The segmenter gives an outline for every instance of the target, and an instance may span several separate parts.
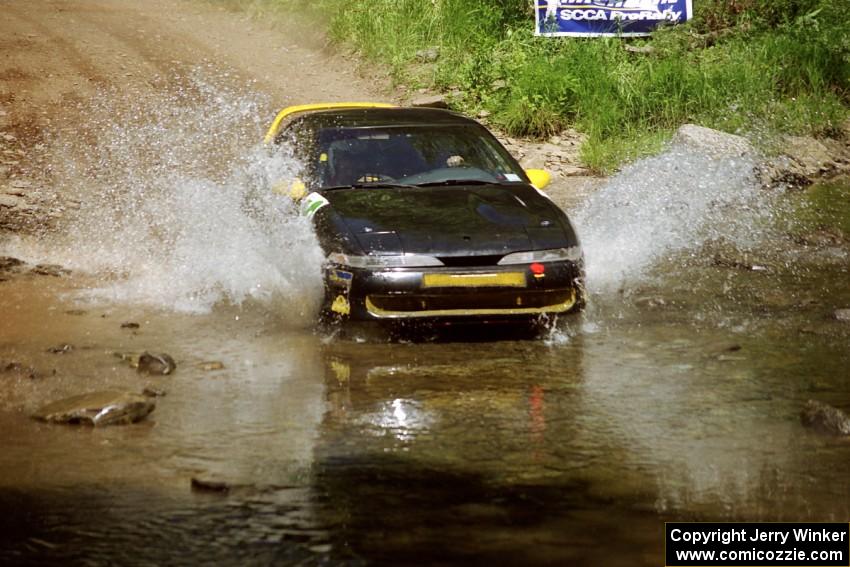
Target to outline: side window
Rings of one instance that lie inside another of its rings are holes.
[[[315,131],[302,119],[297,118],[291,122],[282,126],[280,132],[273,142],[280,152],[284,154],[295,162],[297,177],[310,188],[315,187],[316,167],[312,162],[316,140]]]

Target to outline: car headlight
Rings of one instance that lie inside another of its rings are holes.
[[[581,246],[572,246],[572,247],[553,249],[519,252],[506,255],[497,263],[500,265],[525,264],[539,262],[568,261],[578,262],[582,259],[583,253]]]
[[[339,253],[333,253],[328,256],[328,260],[332,263],[357,268],[383,268],[406,267],[420,267],[441,266],[445,265],[440,260],[432,256],[413,254],[409,254],[385,256],[369,255],[364,256],[343,254]]]

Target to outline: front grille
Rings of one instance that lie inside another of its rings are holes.
[[[480,255],[478,256],[437,257],[445,266],[452,267],[495,266],[503,257],[503,255]]]

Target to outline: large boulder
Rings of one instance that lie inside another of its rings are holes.
[[[850,170],[850,148],[836,140],[819,140],[810,137],[792,136],[783,136],[782,141],[782,154],[765,161],[759,168],[759,178],[765,186],[781,185],[795,187],[804,187],[811,184],[818,178],[829,177]]]
[[[694,124],[685,124],[680,127],[674,136],[672,142],[677,145],[683,145],[701,153],[717,158],[731,158],[756,155],[754,147],[747,139],[737,135],[722,132]]]

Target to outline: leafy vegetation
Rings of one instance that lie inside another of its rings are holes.
[[[471,113],[487,110],[492,120],[510,134],[546,137],[571,126],[589,135],[582,154],[587,165],[603,172],[656,149],[681,123],[694,122],[732,132],[755,134],[767,139],[779,132],[820,136],[835,135],[848,113],[850,89],[850,10],[844,0],[695,0],[696,15],[689,24],[663,29],[646,39],[539,38],[533,35],[533,3],[523,0],[317,0],[311,5],[317,14],[330,15],[330,37],[359,51],[365,58],[388,66],[396,83],[461,93],[451,100],[461,110]],[[417,51],[438,47],[440,57],[434,62],[417,61]],[[626,51],[625,44],[645,48],[640,52]],[[294,0],[273,0],[297,9]]]

